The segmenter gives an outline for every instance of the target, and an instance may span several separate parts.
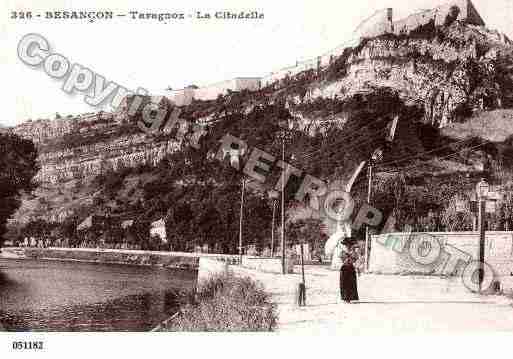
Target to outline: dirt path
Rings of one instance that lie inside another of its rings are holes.
[[[274,300],[279,305],[279,332],[301,332],[314,334],[320,332],[361,334],[370,333],[404,333],[450,331],[462,332],[483,331],[513,331],[513,301],[503,296],[480,296],[469,292],[457,278],[448,279],[420,276],[397,276],[361,275],[358,282],[360,302],[352,304],[341,303],[338,297],[338,272],[329,271],[324,267],[313,266],[307,268],[306,280],[307,292],[307,306],[299,309],[294,302],[294,294],[300,279],[299,275],[280,275],[261,273],[255,271],[237,268],[235,272],[248,275],[262,282],[265,288],[272,293]]]

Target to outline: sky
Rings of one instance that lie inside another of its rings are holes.
[[[144,88],[153,93],[161,93],[166,87],[179,88],[192,84],[201,86],[240,76],[261,76],[324,53],[351,39],[353,31],[360,22],[379,9],[393,6],[395,19],[403,17],[416,10],[435,7],[445,0],[360,0],[356,1],[304,0],[289,1],[265,0],[193,0],[181,1],[163,0],[152,1],[90,0],[86,1],[66,0],[0,0],[4,11],[0,20],[0,77],[4,83],[0,90],[3,101],[0,111],[0,126],[13,126],[29,119],[52,118],[58,113],[63,116],[98,111],[84,102],[84,94],[78,92],[70,96],[61,90],[62,81],[53,79],[40,69],[27,66],[17,58],[17,46],[21,38],[28,33],[38,33],[48,39],[52,51],[63,55],[73,63],[78,63],[129,89]],[[191,14],[220,11],[258,11],[264,14],[263,20],[201,20],[193,18],[164,24],[149,20],[116,19],[112,21],[89,23],[83,20],[10,20],[11,11],[30,10],[34,13],[57,10],[89,10],[93,9],[118,11],[125,13],[129,11],[150,12],[173,12]],[[481,14],[490,29],[496,29],[513,38],[513,0],[473,0],[474,5]]]

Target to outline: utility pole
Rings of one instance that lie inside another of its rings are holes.
[[[379,148],[373,152],[368,162],[368,186],[367,199],[367,203],[370,207],[372,196],[372,185],[373,165],[378,162],[382,160],[383,152]],[[365,271],[368,271],[369,267],[368,262],[369,264],[369,254],[370,234],[369,227],[370,226],[366,225],[365,238],[365,249],[364,253],[365,259]]]
[[[273,203],[272,220],[272,225],[271,230],[272,228],[271,247],[271,258],[275,257],[274,256],[274,228],[275,220],[276,202],[277,202],[276,199],[273,199]]]
[[[303,238],[300,245],[301,258],[300,256],[301,264],[301,266],[302,280],[298,287],[298,299],[297,297],[298,302],[298,306],[306,306],[306,286],[305,282],[304,263],[304,251]]]
[[[365,230],[365,249],[364,253],[365,259],[365,269],[364,267],[365,272],[367,272],[369,268],[368,264],[369,260],[368,261],[369,255],[369,242],[370,238],[369,227],[370,226],[366,225]],[[372,159],[371,159],[368,164],[368,183],[367,204],[370,206],[372,191],[372,163],[373,163]]]
[[[284,225],[285,223],[284,218],[285,206],[284,201],[285,195],[284,197],[285,183],[285,172],[282,180],[281,197],[281,234],[282,268],[282,274],[286,274],[285,251],[285,230]],[[285,163],[285,134],[283,134],[282,139],[282,162]]]
[[[242,252],[243,246],[243,242],[242,238],[243,236],[242,232],[243,222],[243,214],[244,202],[245,182],[246,182],[244,178],[242,180],[241,201],[240,208],[239,229],[239,262],[242,267],[242,256],[243,256]]]
[[[286,165],[281,180],[281,252],[281,256],[282,274],[286,274],[286,266],[285,235],[285,183],[287,167]],[[286,122],[281,122],[282,128],[279,134],[279,138],[281,139],[282,151],[282,162],[285,163],[285,143],[289,138],[290,134],[288,133],[286,128],[287,124]]]

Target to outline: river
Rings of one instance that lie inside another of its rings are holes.
[[[178,310],[177,292],[191,291],[195,285],[196,272],[153,267],[75,262],[0,259],[0,326],[9,331],[148,331]]]

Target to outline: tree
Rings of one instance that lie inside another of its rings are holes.
[[[292,244],[292,245],[304,243],[308,243],[310,248],[317,256],[321,256],[323,251],[323,247],[327,239],[327,235],[324,232],[323,222],[319,219],[314,219],[310,218],[308,219],[302,219],[295,222],[288,222],[286,230],[288,244]]]
[[[20,197],[21,191],[32,191],[34,188],[33,178],[37,172],[38,168],[37,163],[37,151],[33,142],[29,140],[23,139],[15,135],[11,134],[0,133],[0,246],[3,242],[3,236],[6,231],[6,224],[8,219],[17,209],[20,205]]]

